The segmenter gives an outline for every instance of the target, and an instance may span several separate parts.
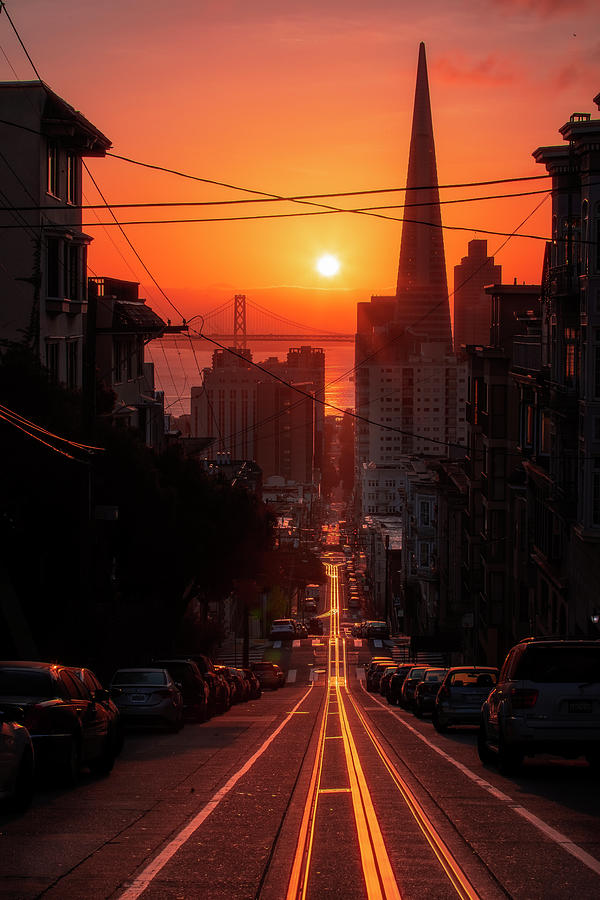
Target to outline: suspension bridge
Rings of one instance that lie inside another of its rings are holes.
[[[278,314],[250,300],[243,294],[237,294],[231,299],[199,317],[200,325],[195,326],[202,334],[220,341],[227,341],[238,347],[245,347],[247,341],[294,341],[303,340],[320,343],[335,342],[354,342],[354,335],[332,331],[318,330],[308,325],[296,322]]]

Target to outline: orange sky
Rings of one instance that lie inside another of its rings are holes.
[[[402,187],[405,181],[419,40],[426,44],[440,184],[541,174],[530,155],[537,146],[562,142],[558,130],[573,111],[595,111],[591,98],[600,90],[600,41],[596,0],[430,0],[425,4],[393,0],[173,0],[168,5],[152,0],[28,0],[26,5],[9,0],[8,9],[43,80],[112,139],[115,153],[208,178],[280,195]],[[165,292],[188,318],[240,293],[297,320],[323,328],[354,330],[356,301],[394,290],[402,224],[349,213],[314,217],[128,227],[127,234]],[[245,195],[106,159],[88,162],[103,192],[111,202],[238,200]],[[443,224],[465,226],[468,231],[444,231],[450,289],[455,265],[466,252],[468,241],[485,229],[510,232],[533,211],[541,196],[453,204],[442,208]],[[155,311],[176,321],[177,315],[158,293],[116,229],[90,228],[95,240],[88,259],[94,273],[138,280]],[[118,211],[121,220],[244,215],[304,210],[290,203],[235,206]],[[497,257],[505,281],[539,281],[544,242],[513,238]],[[5,17],[0,15],[1,79],[34,77]],[[442,200],[542,188],[532,184],[443,191]],[[328,280],[315,271],[315,260],[326,251],[340,257],[341,269]],[[550,205],[548,200],[521,230],[547,236]],[[349,206],[403,203],[402,193],[331,202]],[[504,238],[488,236],[488,250],[492,254]],[[99,201],[90,183],[84,188],[88,202]],[[83,222],[96,221],[88,211]]]

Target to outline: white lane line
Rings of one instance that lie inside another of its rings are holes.
[[[289,671],[288,669],[287,682],[290,683],[294,683],[296,680],[297,674],[297,670],[295,669],[290,669]]]
[[[357,680],[361,681],[363,680],[365,676],[365,672],[364,667],[357,667],[356,670],[356,674]]]
[[[282,644],[281,640],[278,640],[273,642],[273,648],[281,648]]]
[[[406,728],[410,731],[424,743],[460,771],[468,778],[480,787],[498,799],[508,804],[514,812],[524,818],[548,838],[560,846],[597,874],[600,875],[600,861],[588,853],[568,838],[521,805],[507,794],[498,789],[430,741],[420,732],[408,723],[396,712],[390,709],[374,697],[370,696],[369,699],[373,701],[380,707],[392,715]],[[361,689],[367,693],[364,686],[361,681]]]
[[[358,648],[362,647],[362,639],[354,639],[354,645],[357,649]]]
[[[383,643],[382,640],[378,639],[375,639],[373,642],[374,647],[380,648],[383,647]]]
[[[297,648],[301,646],[301,643],[299,639],[295,639],[294,641],[293,639],[293,644],[292,644],[294,648]]]
[[[124,892],[118,896],[118,900],[136,900],[150,885],[156,876],[214,810],[235,785],[251,768],[258,759],[264,753],[290,720],[307,697],[312,689],[312,685],[288,715],[238,771],[215,793],[211,799],[141,872]]]

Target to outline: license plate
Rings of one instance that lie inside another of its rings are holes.
[[[135,694],[136,695],[131,695],[130,699],[132,703],[133,702],[137,703],[144,702],[146,701],[146,697],[145,695]]]
[[[582,700],[578,701],[569,701],[569,713],[592,714],[592,702],[588,700]]]

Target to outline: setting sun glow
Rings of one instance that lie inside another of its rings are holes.
[[[337,274],[340,268],[340,262],[336,257],[330,254],[324,254],[317,260],[316,265],[317,271],[322,275],[326,277],[331,277],[336,274]]]

